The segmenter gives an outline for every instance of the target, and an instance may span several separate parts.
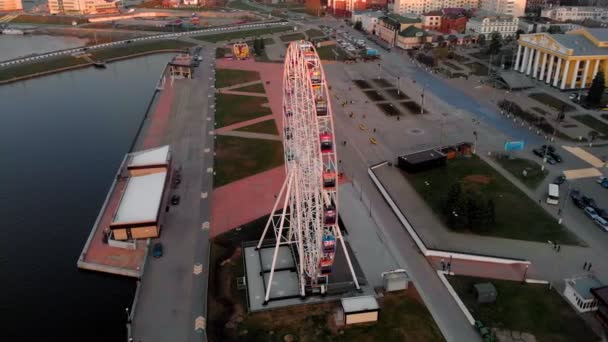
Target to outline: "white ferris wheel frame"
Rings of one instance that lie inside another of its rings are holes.
[[[275,244],[272,262],[264,300],[265,305],[269,300],[279,247],[286,245],[297,248],[298,254],[298,275],[300,287],[300,297],[306,297],[305,284],[321,288],[322,294],[327,287],[317,283],[321,274],[320,263],[323,256],[323,236],[327,234],[333,235],[342,248],[356,288],[360,288],[351,260],[338,224],[338,166],[330,95],[328,90],[324,71],[314,45],[307,41],[297,41],[290,44],[285,55],[283,86],[283,142],[285,158],[286,178],[274,204],[271,214],[256,248],[260,249],[269,227],[273,227]],[[328,114],[318,117],[315,103],[315,92],[325,100]],[[313,85],[307,63],[317,64],[320,73],[321,83]],[[335,224],[326,227],[324,220],[324,207],[333,207],[335,214]],[[320,133],[331,134],[331,151],[321,151]],[[325,188],[323,182],[323,171],[332,172],[335,176],[335,187]],[[276,213],[279,204],[282,208],[281,213]]]

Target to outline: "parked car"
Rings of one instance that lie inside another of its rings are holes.
[[[584,208],[584,211],[585,215],[586,215],[593,220],[595,220],[598,216],[595,210],[591,207],[588,206]]]
[[[561,176],[557,176],[553,182],[555,184],[559,185],[563,184],[566,180],[565,176],[563,175],[559,175]]]
[[[554,152],[548,152],[547,155],[549,156],[557,162],[560,163],[562,162],[562,159],[560,155]]]
[[[581,209],[585,207],[585,205],[582,200],[581,197],[580,191],[576,190],[572,190],[570,193],[571,200],[572,200],[574,205]]]
[[[171,198],[171,204],[174,205],[178,205],[180,201],[180,196],[178,195],[173,195]]]
[[[597,179],[597,183],[601,185],[602,187],[607,188],[608,188],[608,178],[603,176]]]
[[[543,153],[546,148],[547,150],[547,152],[554,153],[555,151],[555,147],[551,145],[542,145],[541,148],[542,151],[543,149]]]
[[[532,150],[533,154],[534,154],[539,157],[544,157],[544,153],[542,149],[534,149]]]
[[[159,242],[158,242],[154,244],[152,250],[152,256],[155,258],[159,258],[163,256],[163,245]]]
[[[605,231],[608,231],[608,221],[600,216],[597,216],[594,220],[597,225]]]
[[[608,220],[608,211],[605,210],[600,208],[596,208],[595,210],[597,215],[605,220]]]
[[[547,163],[551,165],[554,165],[558,162],[549,155],[546,155],[545,158]]]
[[[594,209],[598,208],[598,207],[594,199],[590,197],[586,196],[582,196],[581,199],[583,203],[586,207],[590,207]]]

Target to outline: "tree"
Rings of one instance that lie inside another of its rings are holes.
[[[356,21],[354,25],[354,29],[358,30],[362,30],[362,22],[360,21]]]
[[[478,38],[478,42],[479,46],[485,46],[486,42],[486,38],[484,34],[480,34]]]
[[[442,43],[445,41],[445,37],[444,39],[443,35],[439,35],[438,37],[437,35],[436,41],[440,47],[441,45],[442,47]]]
[[[260,55],[261,53],[260,45],[260,41],[258,37],[256,37],[253,44],[254,52],[256,55]]]
[[[458,40],[457,36],[453,35],[449,35],[447,39],[450,44],[455,45],[458,41]]]
[[[501,49],[502,45],[502,41],[501,36],[498,32],[494,32],[491,36],[491,40],[488,48],[488,52],[493,55],[493,54],[497,54]]]
[[[562,33],[561,27],[560,26],[556,26],[552,25],[553,26],[549,26],[549,28],[547,30],[548,33],[553,34],[558,34]]]
[[[523,30],[519,29],[516,32],[516,39],[519,39],[521,34],[524,34],[525,32]]]
[[[265,43],[264,38],[260,38],[260,48],[261,50],[265,50]]]
[[[590,88],[589,89],[586,100],[590,104],[596,106],[600,105],[605,89],[605,84],[604,73],[601,69],[594,78]]]

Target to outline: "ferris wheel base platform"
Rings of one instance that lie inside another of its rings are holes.
[[[356,289],[344,255],[340,247],[337,251],[332,271],[328,278],[327,290],[324,294],[319,290],[314,293],[309,293],[305,296],[301,296],[295,254],[289,246],[280,246],[269,301],[264,300],[266,287],[269,276],[270,266],[274,249],[274,241],[270,240],[257,251],[255,245],[257,241],[245,243],[243,251],[246,273],[246,287],[249,312],[269,310],[288,306],[312,304],[331,301],[338,301],[344,297],[349,297],[374,294],[374,289],[367,282],[350,246],[346,240],[347,248],[360,285],[360,290]]]

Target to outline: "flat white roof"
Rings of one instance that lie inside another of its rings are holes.
[[[131,177],[128,181],[117,210],[112,221],[112,224],[124,223],[156,221],[162,197],[167,172],[161,172],[142,176]]]
[[[168,162],[169,156],[169,145],[165,145],[158,148],[151,149],[143,151],[135,152],[132,155],[132,157],[127,167],[139,166],[164,164]]]
[[[361,297],[342,298],[341,302],[343,309],[346,314],[350,313],[354,313],[358,312],[367,311],[379,310],[379,306],[374,296],[359,296]]]

